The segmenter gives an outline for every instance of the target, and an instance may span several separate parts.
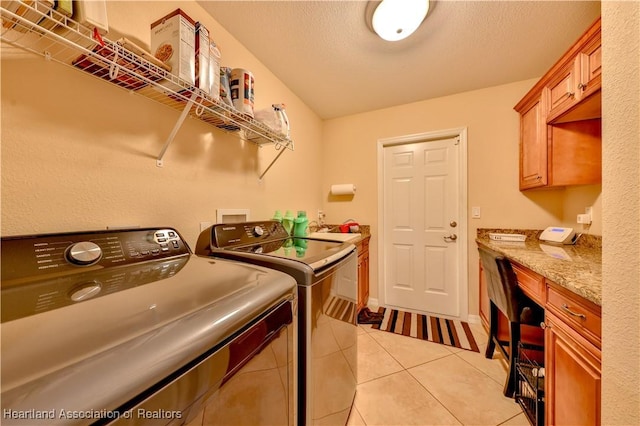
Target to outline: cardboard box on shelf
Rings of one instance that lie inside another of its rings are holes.
[[[107,12],[106,0],[75,0],[73,6],[73,19],[81,24],[90,27],[96,28],[100,34],[104,35],[108,33],[109,28]]]
[[[209,95],[211,89],[210,78],[210,42],[209,31],[201,22],[196,23],[195,44],[195,85],[200,89]]]
[[[214,41],[211,41],[210,46],[210,64],[209,68],[210,78],[210,93],[211,97],[215,100],[220,100],[220,71],[221,53]]]
[[[151,24],[151,52],[155,57],[171,66],[172,73],[181,79],[192,85],[195,85],[195,21],[188,16],[185,12],[180,9],[176,10]]]

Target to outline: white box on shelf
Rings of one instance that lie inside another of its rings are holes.
[[[217,46],[215,42],[211,41],[210,44],[210,64],[209,68],[210,76],[210,96],[215,100],[220,100],[220,75],[221,53]]]
[[[196,23],[195,42],[195,83],[197,87],[209,95],[211,89],[210,78],[210,52],[211,54],[209,31],[201,22]]]
[[[190,84],[195,85],[195,22],[180,9],[176,10],[151,24],[151,52],[155,57],[171,66],[172,73]]]
[[[107,34],[109,29],[107,13],[106,0],[76,0],[73,5],[73,19],[81,24],[98,29],[99,33],[103,35]]]

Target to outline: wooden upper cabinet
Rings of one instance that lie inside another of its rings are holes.
[[[601,75],[602,67],[601,44],[601,37],[599,24],[592,37],[579,54],[580,68],[580,80],[578,88],[582,91],[583,95],[585,95],[597,90],[601,89]]]
[[[519,186],[521,190],[572,185],[595,184],[601,182],[601,42],[600,20],[599,18],[566,53],[536,84],[514,108],[520,115],[520,173]]]
[[[521,135],[520,146],[520,190],[539,187],[547,185],[547,129],[545,108],[541,95],[524,104],[519,112],[521,113],[520,131]]]
[[[571,55],[564,65],[554,72],[545,88],[549,92],[550,104],[550,109],[547,119],[549,123],[560,123],[601,118],[601,37],[600,20],[598,20],[581,38],[570,51]]]
[[[595,184],[602,182],[601,119],[593,119],[571,122],[557,123],[549,128],[549,134],[548,145],[549,149],[547,181],[547,187],[558,187],[574,185]]]
[[[569,63],[555,74],[544,89],[548,97],[550,110],[548,115],[553,116],[561,114],[578,102],[579,92],[577,89],[579,77],[578,74],[578,67],[576,61]]]

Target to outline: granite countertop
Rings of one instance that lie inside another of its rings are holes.
[[[370,229],[370,225],[359,225],[359,230],[358,232],[360,235],[352,240],[348,241],[355,244],[356,244],[366,239],[371,237]],[[339,226],[341,225],[323,225],[330,229],[326,233],[341,233]],[[317,232],[318,230],[315,226],[310,230],[313,232]]]
[[[516,262],[569,290],[600,306],[602,302],[602,274],[601,237],[586,235],[582,235],[575,245],[554,245],[537,240],[541,231],[533,230],[478,229],[476,242],[502,254]],[[526,234],[527,238],[525,242],[512,242],[494,241],[489,238],[489,233]]]

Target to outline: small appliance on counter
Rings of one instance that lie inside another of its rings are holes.
[[[575,244],[578,238],[573,228],[553,227],[548,227],[539,235],[539,240],[544,241],[551,243],[562,244],[568,245],[569,244]]]

